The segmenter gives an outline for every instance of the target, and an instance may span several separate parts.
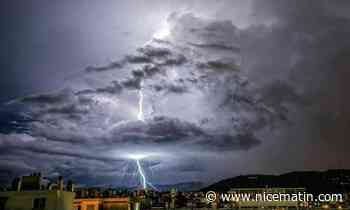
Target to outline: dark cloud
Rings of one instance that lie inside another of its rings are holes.
[[[9,134],[7,133],[12,133],[13,131],[22,132],[26,132],[28,128],[26,126],[27,123],[32,122],[32,118],[29,116],[25,115],[25,113],[21,113],[19,108],[3,107],[1,108],[0,109],[0,133]]]
[[[190,172],[193,173],[193,172],[198,173],[198,172],[201,173],[205,172],[205,166],[202,161],[198,159],[195,157],[193,157],[193,158],[185,160],[183,160],[179,161],[179,164],[172,169],[178,171],[181,173],[185,172],[186,173]]]
[[[198,68],[203,68],[215,70],[233,70],[231,71],[239,70],[239,66],[235,63],[226,62],[222,61],[210,61],[206,63],[199,63],[197,64]]]
[[[235,53],[239,53],[240,52],[240,48],[239,47],[229,46],[217,44],[196,44],[192,43],[194,44],[189,44],[195,47],[201,48],[214,49],[218,50],[231,51]]]
[[[124,58],[119,61],[112,62],[105,66],[96,67],[90,66],[85,69],[88,73],[95,72],[101,72],[111,70],[124,68],[123,67],[128,64],[147,64],[152,63],[156,65],[180,65],[184,63],[187,59],[182,55],[173,55],[171,51],[166,48],[156,47],[149,45],[145,46],[137,49],[138,54],[130,55],[125,56]]]
[[[243,59],[242,66],[245,70],[250,81],[254,81],[255,88],[259,93],[266,104],[278,112],[281,119],[285,119],[289,122],[280,129],[273,128],[273,134],[269,133],[264,136],[274,142],[263,147],[261,154],[255,154],[266,159],[263,164],[271,170],[281,171],[281,168],[290,170],[305,169],[322,169],[327,168],[350,167],[346,161],[338,162],[339,158],[346,158],[346,152],[338,146],[347,144],[344,138],[350,134],[343,129],[346,111],[338,115],[343,117],[336,118],[334,113],[339,113],[339,104],[346,104],[346,97],[339,93],[346,89],[344,81],[349,78],[345,73],[340,80],[337,76],[340,68],[334,62],[340,54],[350,47],[348,39],[350,19],[341,12],[341,2],[319,1],[313,1],[293,3],[289,1],[265,2],[254,1],[254,6],[256,22],[265,22],[260,25],[256,24],[241,31],[241,50]],[[263,154],[271,145],[278,146],[276,154],[288,160],[288,156],[297,152],[299,156],[305,163],[301,165],[294,165],[290,161],[287,168],[277,164],[272,167],[269,162],[274,158]],[[317,158],[308,161],[307,153],[315,152],[319,154]],[[329,159],[321,158],[326,154]]]
[[[168,49],[167,48],[155,47],[148,45],[144,46],[146,47],[138,48],[137,51],[151,58],[162,58],[167,57],[172,55],[172,52]]]
[[[251,134],[238,134],[237,136],[233,136],[225,134],[219,134],[217,135],[210,135],[210,137],[206,140],[203,143],[204,146],[210,148],[214,148],[218,150],[219,151],[231,151],[237,149],[249,150],[250,149],[261,144],[261,141]]]
[[[145,73],[143,71],[139,70],[133,70],[132,73],[133,77],[139,78],[143,78],[145,75]]]
[[[125,57],[126,61],[132,64],[146,63],[150,63],[152,62],[151,58],[146,55],[129,55]]]
[[[121,82],[123,86],[129,89],[140,89],[141,87],[141,80],[142,82],[141,78],[137,77],[133,77],[135,78],[131,78],[124,80]]]
[[[186,61],[186,57],[178,52],[174,51],[171,51],[170,49],[162,47],[157,47],[150,45],[145,45],[144,47],[140,48],[137,49],[137,52],[141,54],[139,55],[130,55],[125,57],[126,61],[132,64],[137,63],[151,63],[157,66],[176,66],[184,64]]]
[[[96,67],[90,66],[86,67],[85,71],[86,70],[88,72],[99,72],[115,69],[119,69],[123,67],[124,66],[124,62],[122,61],[120,62],[113,62],[106,66]]]
[[[60,104],[65,103],[70,96],[70,93],[66,91],[62,91],[60,92],[41,94],[25,97],[22,99],[20,99],[20,101],[25,103],[40,104],[38,105],[47,104]]]
[[[163,70],[159,67],[154,65],[145,65],[143,68],[143,70],[147,76],[151,77],[158,73],[162,71]]]
[[[239,33],[238,29],[233,25],[231,21],[227,21],[203,20],[194,16],[193,14],[189,13],[185,14],[173,13],[168,17],[168,21],[171,26],[171,32],[174,37],[179,40],[187,43],[191,45],[196,45],[202,47],[225,49],[239,49],[238,39]]]
[[[171,82],[171,83],[164,81],[162,81],[157,84],[152,85],[152,88],[154,88],[154,90],[158,92],[162,91],[168,93],[174,93],[179,94],[184,93],[190,91],[189,89],[190,89],[188,84],[185,84],[183,80],[178,80],[180,81]]]
[[[121,93],[123,89],[123,87],[120,83],[119,81],[112,81],[110,86],[102,87],[104,88],[98,88],[95,90],[91,89],[87,89],[79,91],[75,94],[79,95],[94,94],[108,94],[117,95]]]

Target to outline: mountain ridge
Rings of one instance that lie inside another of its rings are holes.
[[[225,192],[233,188],[252,188],[275,187],[305,187],[308,192],[313,193],[336,192],[344,192],[350,190],[350,169],[330,169],[332,170],[320,171],[294,171],[277,175],[262,174],[258,174],[242,175],[222,180],[201,189],[201,191],[207,191],[211,190],[219,192]]]

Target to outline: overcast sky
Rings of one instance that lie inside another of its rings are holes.
[[[231,176],[253,173],[268,173],[275,174],[296,170],[318,170],[350,167],[348,151],[349,141],[350,101],[347,96],[350,61],[350,3],[346,1],[279,1],[275,0],[169,1],[160,0],[90,1],[85,0],[52,2],[35,0],[21,1],[1,1],[0,65],[2,74],[0,81],[0,157],[0,180],[5,183],[15,176],[41,170],[49,178],[60,174],[84,184],[97,185],[137,185],[139,181],[133,156],[143,156],[142,163],[150,182],[158,185],[188,181],[198,181],[209,183]]]

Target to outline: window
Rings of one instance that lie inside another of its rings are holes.
[[[46,205],[46,198],[35,198],[33,201],[33,210],[44,210]]]

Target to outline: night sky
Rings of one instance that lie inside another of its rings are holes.
[[[0,2],[0,68],[0,183],[8,183],[13,177],[39,171],[49,178],[62,175],[84,185],[136,186],[139,182],[134,157],[144,157],[141,162],[149,181],[155,184],[169,184],[194,181],[209,183],[237,175],[258,173],[275,174],[297,170],[319,170],[350,167],[350,97],[350,1],[344,0],[331,1],[243,0],[202,1],[137,0],[73,1],[5,0]]]

